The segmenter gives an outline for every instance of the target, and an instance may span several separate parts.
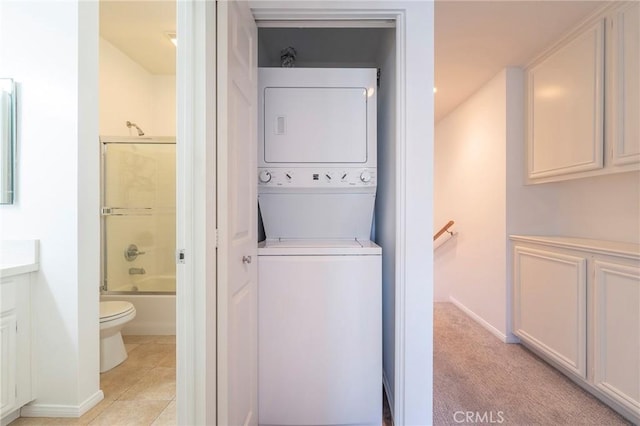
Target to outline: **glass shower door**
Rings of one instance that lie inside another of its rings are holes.
[[[103,275],[102,290],[109,293],[175,293],[175,174],[175,143],[157,143],[145,141],[138,143],[103,143],[102,160],[103,173],[102,208],[102,229]]]

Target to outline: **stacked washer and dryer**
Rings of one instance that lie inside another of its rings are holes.
[[[259,308],[259,422],[263,425],[380,425],[382,415],[381,248],[370,240],[376,191],[376,92],[377,74],[375,69],[329,69],[261,68],[259,72],[259,123],[258,198],[266,238],[258,246]]]

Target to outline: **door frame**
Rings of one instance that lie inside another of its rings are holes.
[[[393,19],[396,23],[396,136],[397,140],[395,330],[394,402],[392,407],[396,425],[432,423],[433,250],[431,237],[433,213],[433,2],[337,2],[295,1],[279,2],[261,1],[251,4],[256,19],[283,20],[348,20]],[[177,32],[179,41],[177,59],[177,247],[185,251],[186,261],[177,267],[177,386],[178,424],[216,424],[216,406],[210,401],[218,401],[216,385],[216,238],[216,120],[215,97],[216,65],[215,60],[216,26],[215,3],[185,0],[177,3]]]
[[[179,41],[176,58],[177,160],[176,247],[184,252],[184,262],[180,263],[178,251],[176,272],[177,286],[177,313],[176,317],[177,340],[176,391],[178,424],[201,425],[216,424],[217,405],[208,401],[217,401],[216,386],[217,345],[216,320],[216,276],[217,272],[216,251],[217,243],[216,218],[217,202],[216,179],[216,51],[216,3],[211,1],[182,0],[177,2],[176,34]]]

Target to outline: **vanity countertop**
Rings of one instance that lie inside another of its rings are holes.
[[[36,271],[39,269],[39,240],[5,240],[0,242],[0,278],[4,278]]]

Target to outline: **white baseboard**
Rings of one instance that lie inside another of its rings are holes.
[[[471,318],[494,335],[504,343],[518,343],[519,339],[510,333],[506,335],[485,320],[474,312],[468,308],[455,298],[450,295],[449,300],[453,304]]]
[[[394,395],[391,388],[387,377],[385,372],[383,370],[383,384],[389,405],[392,419],[394,418]]]
[[[7,414],[1,418],[0,422],[0,426],[6,426],[8,425],[15,420],[20,417],[20,409],[16,409],[12,412]]]
[[[20,416],[25,417],[52,417],[77,418],[86,413],[104,399],[104,395],[101,389],[78,405],[38,404],[36,401],[22,407],[20,411]]]

